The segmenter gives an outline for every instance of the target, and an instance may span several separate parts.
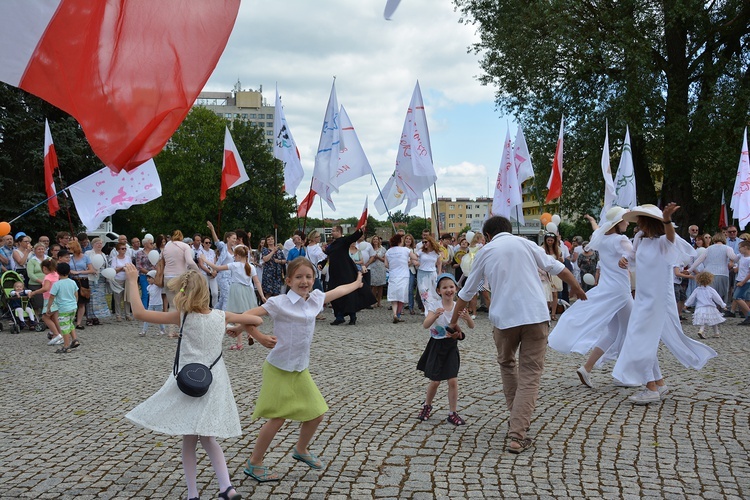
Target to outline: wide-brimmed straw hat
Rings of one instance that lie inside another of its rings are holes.
[[[651,204],[646,204],[644,205],[637,206],[624,215],[623,219],[632,222],[636,222],[639,216],[643,216],[653,218],[663,222],[663,214],[661,210],[656,206]]]
[[[622,221],[624,220],[624,216],[628,213],[628,209],[622,207],[616,206],[611,208],[606,212],[600,228],[603,232],[607,232]]]

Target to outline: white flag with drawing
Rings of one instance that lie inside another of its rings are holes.
[[[117,173],[106,167],[73,184],[68,188],[73,198],[76,209],[81,220],[88,231],[92,231],[97,228],[104,219],[118,210],[125,209],[138,204],[144,204],[160,197],[162,193],[160,179],[152,158],[129,172],[123,170]]]

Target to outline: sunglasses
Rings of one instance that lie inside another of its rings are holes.
[[[204,241],[203,244],[211,244],[211,241]]]

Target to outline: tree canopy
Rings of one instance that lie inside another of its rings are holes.
[[[562,210],[566,214],[598,211],[604,194],[600,163],[606,118],[610,126],[613,171],[617,163],[618,147],[628,124],[630,129],[639,203],[677,202],[683,207],[674,216],[684,231],[690,222],[714,228],[723,189],[730,198],[739,156],[743,128],[747,125],[750,100],[750,3],[745,0],[665,0],[659,3],[648,0],[532,0],[522,4],[508,0],[453,0],[464,22],[476,25],[480,40],[471,48],[481,55],[481,82],[495,87],[498,107],[515,115],[523,126],[537,170],[536,184],[542,194],[548,177],[561,115],[566,118]]]

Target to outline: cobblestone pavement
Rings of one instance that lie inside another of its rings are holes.
[[[319,321],[312,352],[311,372],[331,408],[310,448],[326,462],[323,471],[313,471],[290,457],[299,426],[287,423],[273,442],[265,461],[283,478],[279,483],[258,484],[241,472],[262,421],[251,422],[250,417],[258,391],[266,349],[257,345],[239,352],[224,351],[243,424],[242,438],[221,440],[234,484],[245,498],[414,498],[750,498],[750,403],[747,396],[750,373],[750,330],[731,319],[722,326],[722,338],[707,340],[720,354],[699,372],[681,367],[667,351],[662,352],[662,367],[672,391],[665,402],[641,408],[625,401],[634,390],[614,387],[606,371],[595,371],[596,390],[581,387],[575,372],[583,357],[549,352],[539,402],[530,430],[536,445],[518,457],[504,451],[507,416],[487,316],[481,313],[476,328],[461,345],[459,412],[468,424],[459,428],[448,424],[446,386],[439,388],[432,419],[422,423],[415,418],[424,396],[426,381],[414,367],[428,339],[418,316],[406,316],[406,323],[393,325],[386,309],[361,312],[357,326],[334,326]],[[2,332],[0,432],[0,498],[116,498],[121,499],[186,498],[180,459],[180,439],[139,429],[123,418],[125,413],[156,391],[171,371],[175,342],[156,335],[154,327],[146,338],[137,336],[139,324],[124,322],[88,328],[80,334],[82,346],[68,355],[58,355],[46,345],[45,334],[25,332],[17,336]],[[216,497],[218,486],[206,455],[199,447],[199,486],[203,499]],[[685,325],[686,332],[695,337],[696,327]]]

